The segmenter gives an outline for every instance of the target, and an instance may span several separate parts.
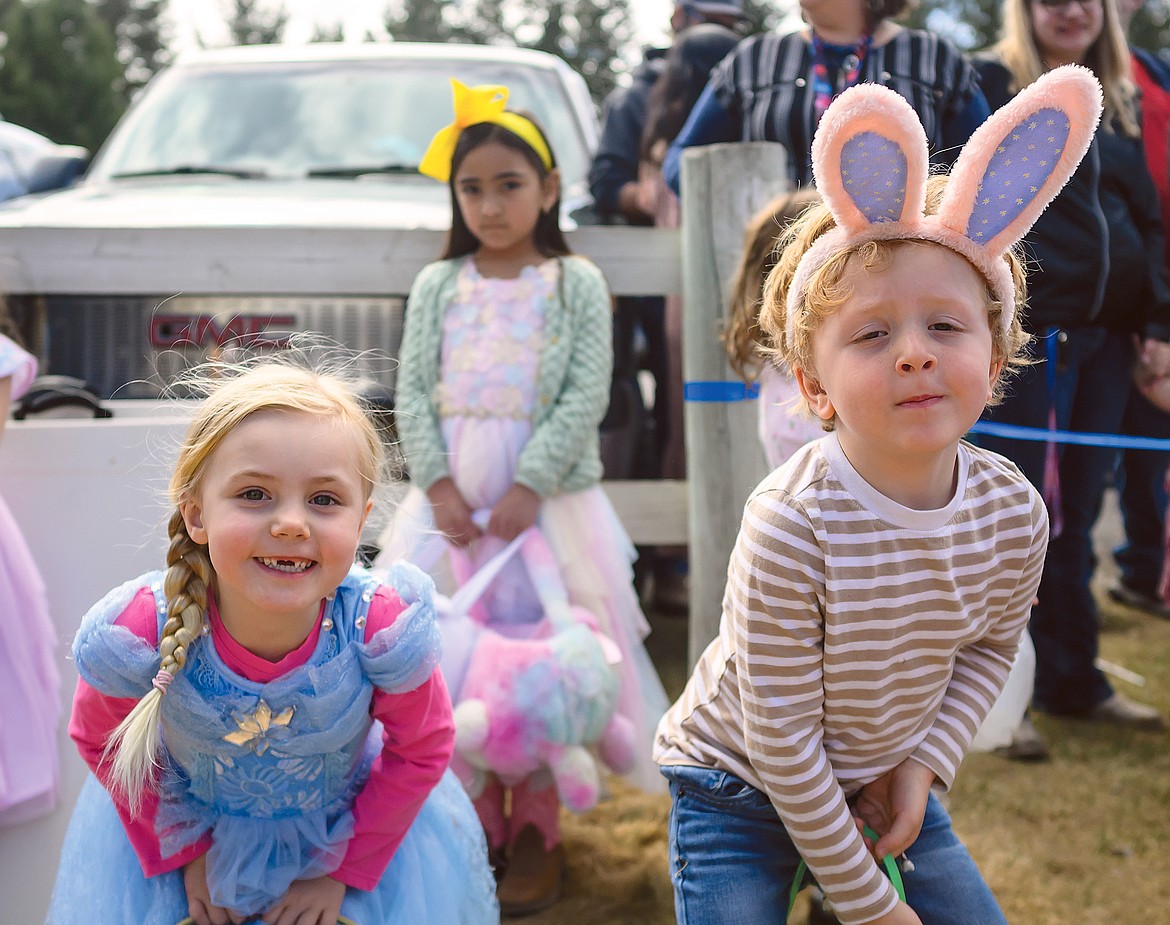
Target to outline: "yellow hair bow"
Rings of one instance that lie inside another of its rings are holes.
[[[454,122],[435,133],[418,167],[420,173],[445,183],[449,180],[451,165],[456,145],[463,130],[476,124],[487,123],[497,124],[517,135],[534,150],[548,171],[553,167],[551,152],[539,129],[528,118],[505,110],[509,94],[508,88],[500,85],[483,85],[468,87],[455,78],[451,78],[454,100]]]

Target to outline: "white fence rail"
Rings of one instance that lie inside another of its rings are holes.
[[[82,613],[116,583],[158,566],[165,545],[163,500],[171,454],[184,420],[145,401],[120,403],[110,420],[42,420],[10,423],[0,453],[0,486],[46,578],[59,644],[64,713],[59,732],[62,782],[58,809],[42,819],[0,831],[0,922],[43,922],[64,830],[85,770],[64,730],[77,672],[65,656]],[[333,229],[292,229],[281,240],[246,229],[211,232],[146,229],[141,231],[93,232],[91,239],[61,254],[53,278],[27,281],[20,288],[60,293],[101,291],[134,272],[138,290],[241,294],[269,291],[260,280],[283,279],[289,292],[336,292],[339,278],[353,294],[405,293],[417,270],[440,250],[442,235],[428,231],[389,232],[380,237]],[[684,174],[687,213],[684,232],[629,228],[583,228],[569,234],[572,248],[599,263],[616,295],[683,293],[686,306],[684,375],[687,380],[734,379],[719,342],[725,291],[740,248],[745,219],[782,185],[783,167],[775,145],[718,146],[686,155]],[[691,662],[717,631],[723,579],[744,498],[764,471],[750,402],[736,405],[690,404],[687,408],[689,481],[608,481],[603,484],[630,536],[640,545],[690,544],[692,584],[690,646]],[[204,235],[216,234],[216,262],[192,272],[190,254],[209,252]],[[0,255],[0,275],[11,281],[18,270]]]

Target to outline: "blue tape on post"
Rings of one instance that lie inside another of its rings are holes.
[[[1008,439],[1038,442],[1053,442],[1063,444],[1126,449],[1170,451],[1170,439],[1164,439],[1106,434],[1052,430],[991,422],[979,421],[970,429],[971,433]]]
[[[684,384],[684,400],[688,402],[705,402],[724,403],[758,399],[761,388],[758,383],[745,384],[739,381],[689,381]]]

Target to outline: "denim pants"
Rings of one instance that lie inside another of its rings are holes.
[[[672,802],[669,824],[670,866],[678,925],[782,925],[787,922],[788,894],[800,857],[767,796],[730,773],[702,767],[672,766],[661,769],[669,782]],[[908,901],[925,925],[1006,925],[1006,919],[972,859],[952,831],[950,818],[933,793],[929,799],[920,836],[906,853],[915,869],[902,874]]]

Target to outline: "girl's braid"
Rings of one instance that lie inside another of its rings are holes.
[[[160,669],[173,675],[184,667],[190,645],[201,633],[208,609],[208,587],[212,574],[212,566],[206,548],[194,542],[188,533],[181,513],[177,508],[169,520],[168,531],[170,542],[166,559],[168,566],[164,581],[168,618],[163,627],[159,645],[162,661]]]

